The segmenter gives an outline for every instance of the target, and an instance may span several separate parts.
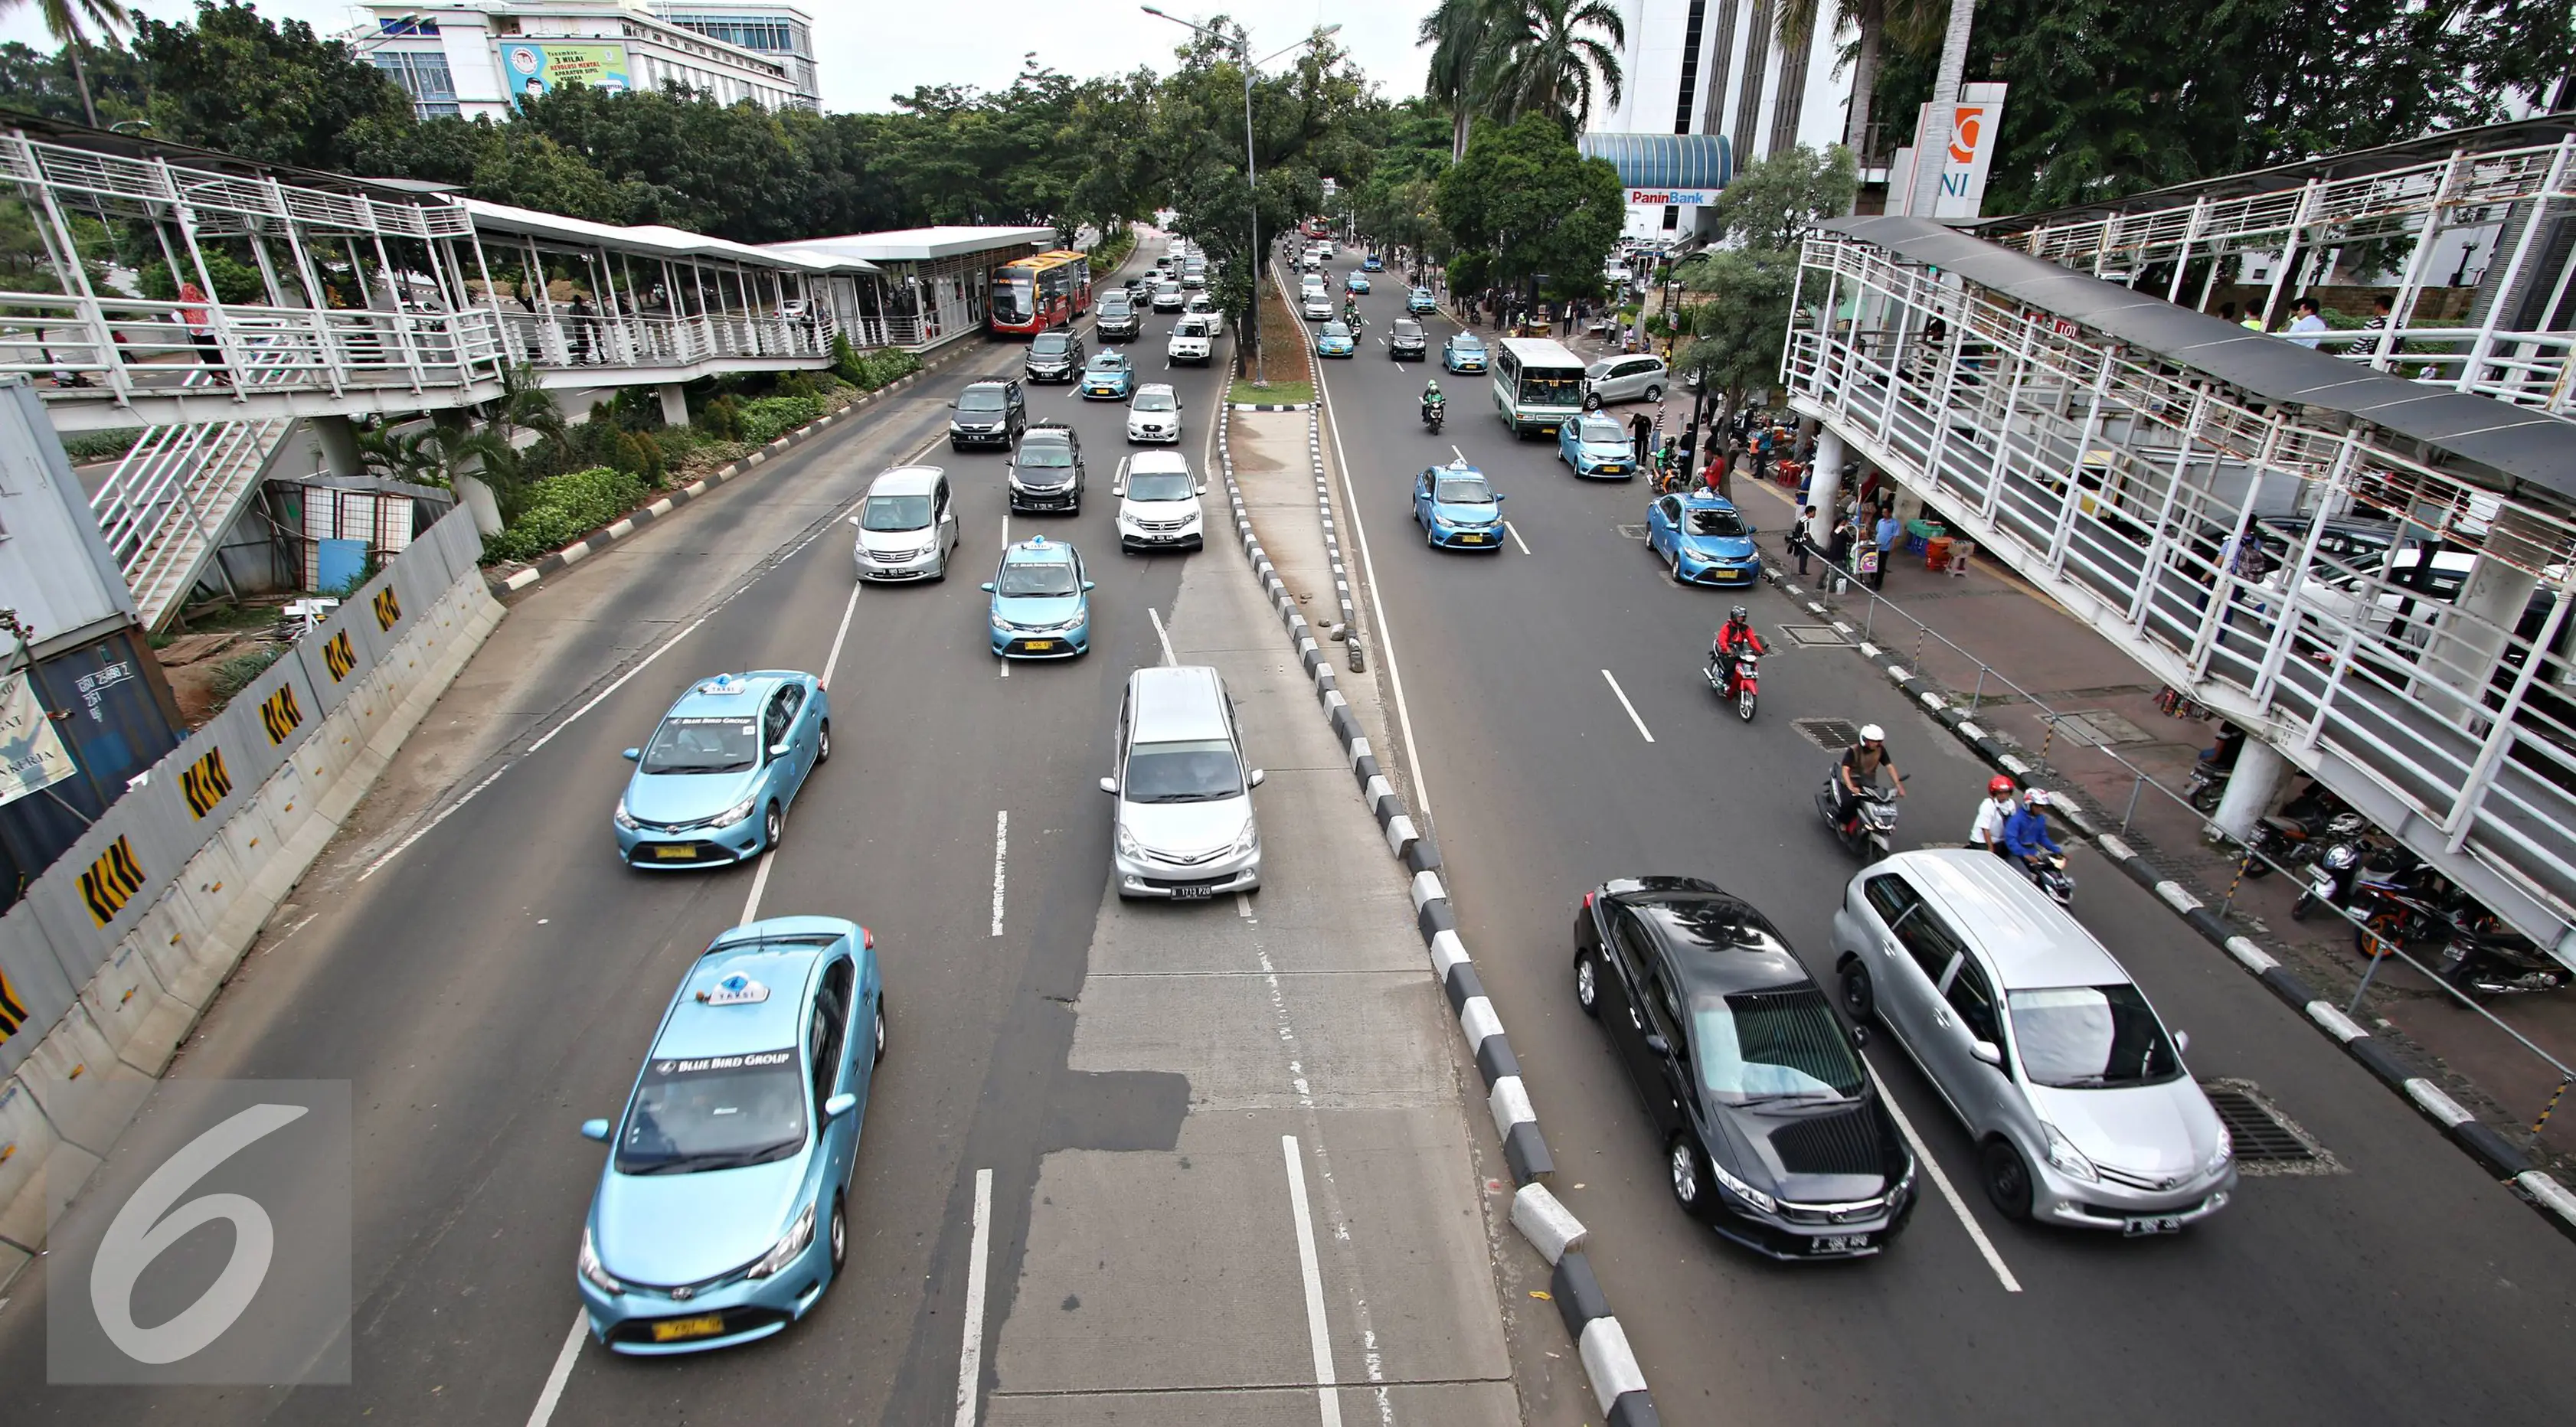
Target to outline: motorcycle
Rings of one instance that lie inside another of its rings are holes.
[[[2241,870],[2248,878],[2259,879],[2269,875],[2276,865],[2296,867],[2315,859],[2333,841],[2357,837],[2368,824],[2359,814],[2347,810],[2333,794],[2317,787],[2285,807],[2282,812],[2259,819],[2249,839]]]
[[[1892,849],[1892,836],[1897,817],[1894,791],[1873,784],[1862,788],[1849,818],[1837,817],[1840,800],[1840,763],[1836,764],[1815,798],[1820,815],[1848,853],[1884,858]]]
[[[2356,949],[2375,959],[2406,943],[2426,941],[2449,930],[2453,922],[2451,902],[2454,893],[2447,879],[2402,848],[2393,848],[2354,880],[2349,904],[2360,916],[2354,935]]]
[[[2231,724],[2223,724],[2217,733],[2212,748],[2202,751],[2187,781],[2185,796],[2190,805],[2204,813],[2214,812],[2221,802],[2245,737],[2244,732]]]
[[[1432,434],[1437,435],[1441,430],[1445,417],[1445,402],[1427,402],[1422,405],[1421,416],[1422,420]]]
[[[1722,655],[1704,669],[1704,674],[1712,689],[1723,699],[1732,699],[1741,720],[1749,723],[1754,716],[1758,692],[1758,655],[1749,651],[1734,655],[1731,661]]]
[[[2456,989],[2470,995],[2491,996],[2556,990],[2568,983],[2567,970],[2523,935],[2497,924],[2492,914],[2482,912],[2455,915],[2437,975]]]
[[[2040,853],[2020,860],[2025,872],[2038,887],[2061,906],[2070,905],[2075,883],[2066,869],[2067,859],[2064,853]]]
[[[2320,908],[2343,905],[2366,864],[2381,857],[2383,851],[2362,838],[2357,833],[2330,844],[2307,869],[2308,887],[2294,903],[2290,914],[2293,920],[2304,922]]]

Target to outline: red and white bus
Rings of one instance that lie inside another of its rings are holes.
[[[994,333],[1033,334],[1068,324],[1090,309],[1092,292],[1088,255],[1078,251],[1056,250],[1011,262],[996,268],[991,293],[990,327]]]

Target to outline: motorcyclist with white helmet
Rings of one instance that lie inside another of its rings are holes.
[[[1868,724],[1859,729],[1859,742],[1842,756],[1836,771],[1837,803],[1836,824],[1847,824],[1854,812],[1864,788],[1874,786],[1882,771],[1893,781],[1896,797],[1906,796],[1902,778],[1885,746],[1885,735],[1880,725]]]
[[[1421,417],[1427,424],[1431,421],[1434,410],[1445,408],[1445,398],[1435,377],[1429,379],[1421,398]]]

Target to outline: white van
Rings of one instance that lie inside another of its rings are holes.
[[[1121,460],[1113,482],[1112,494],[1119,500],[1115,521],[1122,550],[1143,551],[1203,548],[1204,534],[1201,500],[1206,487],[1195,479],[1184,456],[1175,451],[1145,451]]]
[[[1265,780],[1265,771],[1248,765],[1231,703],[1217,670],[1204,666],[1154,666],[1131,673],[1118,718],[1113,775],[1100,779],[1101,790],[1113,796],[1113,861],[1116,889],[1122,898],[1153,897],[1198,901],[1225,892],[1250,892],[1259,888],[1260,844],[1251,792]]]

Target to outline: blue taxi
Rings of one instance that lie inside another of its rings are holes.
[[[1381,259],[1377,254],[1371,253],[1364,257],[1361,264],[1361,269],[1366,272],[1381,272],[1385,269]]]
[[[1594,413],[1558,425],[1559,454],[1576,475],[1627,478],[1636,474],[1635,446],[1630,433],[1617,420]]]
[[[785,813],[815,767],[830,757],[829,695],[815,676],[798,671],[768,670],[716,676],[695,684],[670,707],[646,744],[623,752],[636,767],[611,819],[619,853],[632,866],[649,868],[721,865],[746,861],[776,846],[783,835]]]
[[[687,972],[664,1015],[621,1117],[586,1121],[580,1132],[612,1146],[584,1223],[575,1277],[590,1330],[611,1351],[638,1355],[678,1354],[729,1346],[776,1334],[811,1309],[845,1266],[849,1236],[845,1205],[874,1072],[886,1049],[885,1003],[873,935],[855,923],[828,916],[770,918],[724,931]]]
[[[1491,489],[1483,473],[1461,460],[1443,466],[1427,467],[1415,477],[1411,502],[1414,519],[1422,529],[1427,547],[1437,548],[1500,550],[1507,536],[1499,505],[1505,497]]]
[[[1406,310],[1409,314],[1422,315],[1435,313],[1437,309],[1437,301],[1429,289],[1425,287],[1414,287],[1407,297]]]
[[[1082,398],[1126,401],[1132,397],[1136,383],[1135,371],[1131,359],[1122,350],[1105,350],[1092,356],[1086,364],[1080,380],[1079,391]]]
[[[1481,338],[1471,332],[1460,331],[1451,335],[1442,345],[1441,360],[1445,369],[1453,373],[1482,373],[1489,369],[1489,352]]]
[[[1079,656],[1088,651],[1088,591],[1094,587],[1076,550],[1069,543],[1038,536],[1006,548],[994,579],[981,587],[991,595],[989,619],[991,652],[1005,658],[1059,658]]]
[[[1648,538],[1651,551],[1672,565],[1673,577],[1679,583],[1714,586],[1749,586],[1758,580],[1762,563],[1753,540],[1754,527],[1745,522],[1733,504],[1700,486],[1658,498],[1649,509]]]
[[[1351,326],[1338,320],[1326,323],[1319,331],[1316,340],[1316,352],[1319,357],[1351,358],[1356,354],[1356,337]]]
[[[1372,292],[1371,280],[1361,271],[1354,271],[1345,276],[1345,292],[1353,294],[1366,295]]]

